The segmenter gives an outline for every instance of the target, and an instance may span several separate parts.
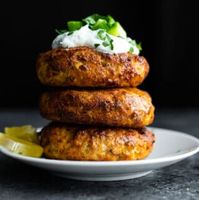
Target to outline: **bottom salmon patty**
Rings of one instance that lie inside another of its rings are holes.
[[[41,134],[41,139],[40,141],[41,145],[44,149],[44,156],[48,158],[55,159],[65,160],[100,161],[109,161],[130,160],[134,160],[143,159],[147,157],[153,149],[153,145],[155,141],[155,137],[153,133],[149,130],[145,128],[138,129],[124,128],[96,128],[81,126],[73,126],[60,123],[55,123],[53,122],[47,126],[42,129]]]

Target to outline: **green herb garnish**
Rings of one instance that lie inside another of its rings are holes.
[[[136,45],[140,52],[142,49],[141,43],[140,43],[136,44]]]
[[[56,29],[55,28],[55,32],[59,34],[59,35],[64,33],[68,31],[65,29],[60,29],[62,30]]]
[[[134,52],[134,48],[132,47],[130,47],[129,52],[133,53]]]
[[[130,46],[129,52],[134,52],[135,45],[140,51],[142,50],[141,43],[137,44],[136,41],[129,38],[127,38],[127,35],[125,31],[119,22],[114,20],[112,16],[108,15],[105,16],[97,14],[93,14],[85,18],[80,21],[68,21],[67,23],[67,27],[68,28],[59,30],[58,29],[54,30],[59,34],[67,33],[67,35],[71,35],[74,31],[78,30],[83,26],[88,25],[88,27],[92,30],[99,30],[97,34],[98,38],[103,41],[102,44],[105,47],[109,47],[112,51],[114,48],[113,41],[110,36],[111,35],[118,37],[120,37],[126,39],[129,43],[131,47]],[[95,44],[95,48],[96,48],[101,45],[99,44]]]
[[[73,31],[69,31],[67,34],[68,36],[73,34]]]
[[[107,40],[108,40],[110,45],[110,49],[113,50],[114,46],[113,48],[113,41],[109,35],[107,33]]]
[[[106,32],[102,30],[99,30],[97,34],[98,38],[102,40],[105,40],[106,38]]]
[[[83,22],[79,21],[68,21],[67,24],[68,30],[71,31],[79,30],[82,26],[83,24]]]
[[[101,44],[105,47],[108,47],[109,46],[112,51],[113,49],[113,41],[109,35],[103,30],[99,30],[97,34],[97,35],[99,39],[105,41]]]
[[[112,31],[109,33],[115,36],[119,36],[123,37],[126,33],[119,23],[120,22],[116,22],[110,15],[104,16],[98,14],[94,14],[85,18],[80,21],[68,21],[67,24],[67,29],[61,30],[57,30],[56,28],[56,32],[59,34],[62,34],[69,31],[74,31],[78,30],[83,26],[87,24],[88,24],[90,29],[92,30],[96,30],[101,29],[107,32],[110,30],[114,29],[114,31]],[[120,34],[121,32],[121,36]],[[117,28],[114,28],[115,27]]]
[[[106,47],[111,45],[107,42],[103,42],[102,44],[105,48]]]
[[[100,44],[96,44],[98,43],[94,44],[94,45],[96,49],[99,45],[100,47]]]

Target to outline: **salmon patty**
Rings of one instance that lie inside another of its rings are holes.
[[[41,97],[40,102],[40,111],[42,116],[49,120],[63,122],[81,124],[100,125],[121,127],[125,127],[136,128],[143,127],[152,123],[154,118],[154,107],[151,101],[151,98],[148,93],[135,88],[121,88],[119,89],[95,90],[67,90],[44,93]]]
[[[37,73],[38,77],[42,84],[52,86],[58,86],[62,87],[66,86],[85,87],[135,87],[141,84],[147,75],[149,71],[149,66],[145,58],[131,53],[112,54],[108,54],[96,51],[95,49],[87,47],[77,47],[73,48],[56,48],[41,54],[37,60]]]
[[[41,130],[41,145],[44,149],[44,154],[47,158],[65,160],[80,160],[84,161],[88,160],[93,161],[108,161],[129,160],[133,160],[144,159],[149,155],[153,148],[153,144],[155,140],[155,137],[153,133],[145,128],[139,129],[133,129],[111,128],[91,128],[79,126],[73,126],[64,124],[56,123],[52,123]]]

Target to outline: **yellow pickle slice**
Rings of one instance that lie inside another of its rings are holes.
[[[25,140],[31,142],[39,144],[38,140],[38,136],[36,132],[36,129],[30,125],[23,125],[25,126],[11,127],[5,127],[4,131],[7,136],[11,136]]]
[[[35,157],[41,157],[43,153],[43,148],[40,146],[34,143],[12,136],[1,133],[0,134],[0,146],[1,146],[12,152],[26,156]]]

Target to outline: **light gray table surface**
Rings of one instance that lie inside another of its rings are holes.
[[[177,200],[199,200],[199,154],[193,156],[179,163],[159,170],[156,170],[147,176],[141,178],[123,181],[107,182],[88,182],[65,179],[54,176],[42,170],[24,164],[0,154],[0,200],[24,200],[38,199],[47,200],[71,199],[102,200],[128,199],[139,200],[143,199],[152,200],[164,199]],[[153,126],[158,127],[172,129],[182,131],[190,134],[199,137],[199,108],[197,109],[183,108],[185,109],[161,109],[156,112],[156,119]],[[0,109],[0,128],[1,130],[6,126],[29,124],[39,127],[43,126],[49,122],[41,118],[37,109]]]

